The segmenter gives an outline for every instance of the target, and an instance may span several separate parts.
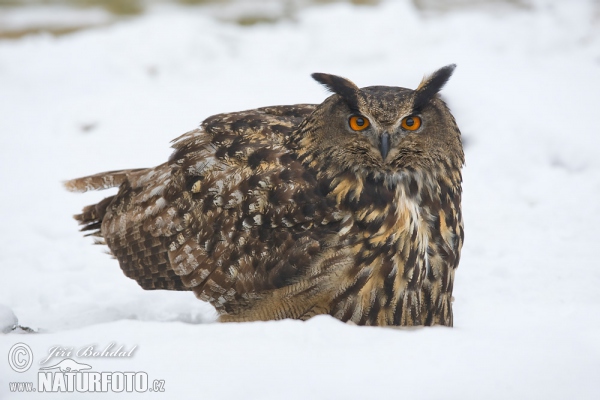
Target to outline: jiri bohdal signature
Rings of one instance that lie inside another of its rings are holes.
[[[131,349],[128,349],[123,345],[118,346],[114,343],[110,343],[101,350],[97,345],[89,345],[79,348],[56,346],[50,348],[46,357],[39,362],[40,365],[44,365],[54,358],[64,358],[76,356],[82,358],[129,358],[133,356],[138,345],[132,347]]]

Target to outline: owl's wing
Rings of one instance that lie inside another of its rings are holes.
[[[167,247],[170,240],[166,234],[172,226],[160,226],[160,217],[156,217],[151,211],[157,209],[164,200],[159,196],[159,192],[168,182],[168,166],[164,164],[155,168],[149,169],[123,170],[106,172],[65,182],[67,189],[74,191],[102,190],[117,186],[120,190],[116,195],[108,197],[97,203],[85,207],[82,212],[73,217],[82,225],[81,231],[89,232],[87,236],[96,236],[96,244],[107,244],[113,256],[117,258],[125,275],[135,280],[145,289],[189,290],[171,268],[167,252]]]
[[[176,150],[170,159],[172,187],[165,190],[166,213],[176,213],[176,232],[169,246],[168,256],[175,273],[204,300],[209,300],[217,307],[227,308],[227,303],[244,295],[280,287],[290,283],[310,262],[311,257],[320,252],[326,237],[335,231],[336,220],[341,219],[341,215],[333,215],[332,208],[318,186],[315,178],[285,147],[286,138],[315,107],[307,105],[285,107],[273,107],[246,112],[213,116],[204,122],[200,130],[189,133],[178,139],[174,146]]]
[[[236,113],[216,115],[205,120],[199,129],[190,132],[175,140],[175,151],[168,162],[152,169],[133,171],[121,184],[119,192],[103,212],[101,233],[127,276],[137,280],[144,288],[191,289],[202,299],[209,301],[219,309],[226,311],[229,302],[238,301],[248,294],[282,287],[292,282],[321,250],[343,216],[335,210],[322,193],[313,174],[305,168],[285,146],[286,138],[314,109],[313,104],[264,108]]]

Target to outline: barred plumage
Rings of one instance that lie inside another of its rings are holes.
[[[146,289],[192,290],[201,300],[209,301],[219,312],[221,321],[245,321],[289,318],[306,319],[318,314],[330,314],[339,319],[365,325],[452,325],[452,288],[463,239],[461,208],[461,170],[464,160],[459,129],[447,108],[437,94],[455,68],[448,65],[424,80],[417,90],[379,86],[360,89],[344,78],[323,74],[312,75],[335,93],[319,105],[277,106],[211,116],[198,128],[174,140],[175,151],[167,162],[154,168],[109,172],[66,182],[67,189],[81,191],[119,186],[119,193],[85,209],[76,218],[85,229],[104,239],[126,275]],[[355,115],[368,127],[355,131],[347,121]]]

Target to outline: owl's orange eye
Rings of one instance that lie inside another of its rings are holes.
[[[356,131],[361,131],[369,127],[370,126],[370,122],[369,121],[366,117],[360,116],[351,116],[349,120],[349,124],[352,129]]]
[[[402,128],[406,130],[413,131],[418,130],[421,125],[421,118],[417,116],[408,116],[403,119],[401,123]]]

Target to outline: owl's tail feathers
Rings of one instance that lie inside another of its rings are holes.
[[[110,196],[96,204],[85,206],[81,213],[74,215],[74,219],[78,221],[79,225],[81,225],[81,231],[92,231],[87,236],[96,236],[101,237],[100,228],[108,207],[116,196]]]
[[[134,173],[145,170],[146,169],[131,169],[127,170],[122,170],[105,172],[75,179],[64,182],[66,189],[73,192],[85,192],[91,190],[102,190],[119,186],[128,179],[129,176]]]
[[[123,183],[127,181],[130,176],[136,172],[146,170],[144,169],[131,169],[127,170],[110,171],[71,180],[64,182],[65,189],[75,192],[85,192],[89,190],[101,190],[119,186]],[[100,228],[108,207],[116,196],[110,196],[97,203],[85,207],[80,214],[74,215],[74,217],[82,227],[80,231],[90,231],[87,236],[94,236],[101,237]]]

